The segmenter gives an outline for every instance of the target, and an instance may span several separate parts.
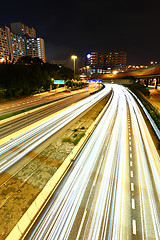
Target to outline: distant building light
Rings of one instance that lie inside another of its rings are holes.
[[[91,54],[87,54],[87,59],[90,59],[91,58]]]

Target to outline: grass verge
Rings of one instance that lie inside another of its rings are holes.
[[[66,142],[73,143],[75,145],[77,145],[80,140],[85,134],[86,133],[82,133],[74,140],[73,140],[69,137],[64,138],[63,137],[62,142]],[[77,134],[76,135],[77,137]]]
[[[142,85],[138,83],[130,85],[124,85],[124,86],[129,88],[139,99],[145,107],[151,116],[158,128],[160,131],[160,115],[156,108],[145,98],[144,99],[143,94],[145,97],[149,97],[150,94],[148,89]]]
[[[54,102],[52,101],[45,103],[30,107],[20,110],[18,110],[18,111],[6,114],[0,116],[0,120],[2,120],[16,115],[29,111],[40,107],[48,104]]]

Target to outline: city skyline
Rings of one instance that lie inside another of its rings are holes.
[[[2,11],[1,20],[1,24],[6,24],[7,26],[12,22],[23,22],[34,27],[39,35],[45,40],[46,50],[46,59],[49,63],[53,59],[68,59],[73,54],[80,56],[92,51],[123,51],[127,52],[127,64],[139,65],[144,64],[149,65],[150,61],[159,61],[159,36],[158,27],[159,23],[157,6],[153,3],[149,4],[143,1],[139,2],[137,1],[133,4],[129,6],[126,1],[116,1],[112,2],[102,1],[90,1],[84,2],[83,0],[80,2],[64,1],[51,3],[47,0],[44,5],[40,5],[37,1],[31,2],[29,0],[25,6],[19,1],[13,2],[9,1],[9,4],[4,2],[2,4],[3,9],[7,9],[7,11]]]
[[[36,30],[32,27],[30,27],[20,22],[14,22],[16,23],[11,23],[9,27],[4,24],[0,24],[0,62],[10,61],[13,62],[17,62],[19,58],[26,56],[37,57],[39,57],[44,63],[46,62],[45,53],[45,46],[44,39],[40,38],[41,37],[36,37]]]

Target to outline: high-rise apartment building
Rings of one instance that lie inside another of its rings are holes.
[[[36,32],[34,28],[33,27],[29,27],[20,22],[16,22],[18,23],[11,23],[11,30],[13,31],[10,31],[9,27],[8,27],[4,25],[0,25],[0,62],[6,61],[11,61],[14,59],[16,62],[20,57],[25,56],[39,57],[44,62],[46,62],[45,55],[45,48],[44,39],[40,38],[36,38]]]
[[[25,55],[33,57],[38,57],[38,50],[37,39],[33,38],[28,38],[30,39],[26,39],[26,48],[27,54]]]
[[[84,72],[87,71],[91,74],[102,74],[109,73],[116,70],[117,71],[121,72],[126,70],[126,61],[127,53],[125,52],[119,51],[121,52],[106,52],[102,53],[98,52],[93,52],[89,53],[84,57],[81,58],[79,62],[80,68],[80,72]]]
[[[18,35],[14,34],[11,31],[10,37],[11,35],[11,50],[12,48],[11,55],[11,59],[19,60],[17,59],[21,58],[19,57],[26,56],[26,52],[25,39],[22,37]]]
[[[30,39],[26,39],[26,52],[27,56],[38,57],[41,59],[42,59],[43,62],[46,62],[45,55],[45,50],[44,39],[40,38],[28,38]]]
[[[44,64],[46,61],[45,52],[45,48],[44,39],[40,38],[37,38],[38,50],[38,57],[43,60]]]
[[[11,57],[11,43],[10,34],[10,30],[7,26],[3,25],[0,25],[0,62],[2,62],[6,60],[9,60]]]
[[[11,28],[11,32],[15,33],[16,34],[21,36],[25,36],[29,38],[36,38],[36,30],[32,27],[30,27],[24,24],[25,23],[18,22],[14,22],[16,23],[12,23],[10,24]]]

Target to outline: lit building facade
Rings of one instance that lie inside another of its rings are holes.
[[[10,59],[11,57],[11,45],[10,30],[7,26],[3,25],[0,25],[0,62],[3,62]]]
[[[35,57],[39,57],[44,63],[46,62],[45,55],[45,50],[44,39],[40,38],[30,38],[26,39],[26,55],[28,56]]]
[[[11,28],[11,32],[12,32],[18,35],[23,36],[27,36],[29,38],[36,38],[36,30],[32,27],[30,27],[24,24],[25,23],[18,22],[14,22],[16,23],[12,23],[10,24]]]
[[[46,62],[45,51],[45,46],[44,39],[40,38],[37,38],[38,52],[38,57],[43,60],[44,64]]]
[[[46,62],[45,53],[45,48],[44,39],[40,38],[36,38],[36,32],[34,28],[33,27],[29,27],[23,24],[23,23],[18,22],[16,23],[11,23],[11,31],[10,32],[10,28],[5,25],[0,25],[0,62],[13,61],[14,59],[15,63],[20,57],[26,56],[39,57],[44,62]]]
[[[26,55],[25,39],[24,38],[18,35],[12,33],[10,34],[11,38],[11,59],[14,59],[16,62],[20,57],[25,56],[26,56]]]
[[[94,52],[88,53],[86,56],[81,58],[79,62],[79,69],[81,73],[94,74],[103,74],[110,73],[114,71],[116,71],[121,72],[126,71],[126,63],[127,53],[125,52],[119,51],[121,52],[104,52],[106,53]]]

